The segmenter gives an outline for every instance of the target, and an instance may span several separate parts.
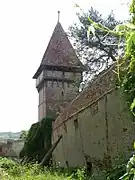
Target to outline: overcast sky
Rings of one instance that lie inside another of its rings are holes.
[[[0,0],[0,120],[1,124],[0,127],[0,131],[19,131],[25,129],[29,129],[30,125],[38,120],[38,95],[37,91],[35,87],[35,80],[32,79],[32,77],[36,71],[40,63],[50,37],[55,26],[57,22],[57,11],[61,10],[60,21],[66,32],[69,25],[76,21],[74,3],[78,3],[81,7],[85,9],[92,6],[98,10],[103,14],[106,15],[113,9],[115,10],[116,16],[119,19],[126,19],[128,14],[128,9],[126,4],[124,0],[66,0],[22,0]]]

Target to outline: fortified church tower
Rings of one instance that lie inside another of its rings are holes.
[[[38,91],[39,95],[38,116],[39,121],[46,116],[51,116],[55,118],[56,118],[61,111],[66,105],[68,103],[76,97],[79,91],[79,87],[80,83],[82,80],[82,72],[84,71],[84,67],[80,61],[79,60],[68,38],[59,21],[59,13],[61,12],[58,12],[58,21],[52,35],[46,50],[43,56],[41,63],[34,76],[32,77],[37,80],[36,81],[36,87]]]

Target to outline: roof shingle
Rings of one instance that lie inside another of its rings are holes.
[[[59,21],[58,23],[57,23],[52,35],[46,50],[42,59],[42,61],[36,73],[34,76],[36,78],[37,75],[35,75],[40,73],[37,73],[37,72],[42,70],[42,68],[40,67],[47,66],[54,66],[58,67],[59,66],[68,67],[75,68],[73,67],[80,69],[81,73],[85,68],[81,62],[78,58],[67,36],[67,35],[61,25]]]
[[[82,64],[79,60],[68,38],[66,33],[64,31],[60,23],[58,22],[55,28],[49,43],[42,60],[41,64],[45,65],[49,65],[69,66],[82,66]]]

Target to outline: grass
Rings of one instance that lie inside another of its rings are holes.
[[[97,174],[95,177],[93,173],[91,177],[87,177],[85,172],[86,172],[84,168],[80,169],[81,168],[74,169],[70,169],[54,168],[44,168],[40,166],[37,164],[21,164],[18,162],[5,158],[0,158],[0,180],[89,180],[97,180],[97,176]],[[106,172],[106,178],[101,178],[101,175],[98,179],[99,180],[106,180],[104,179],[113,180],[118,180],[125,172],[125,165],[120,165],[122,166],[119,166]]]
[[[76,179],[80,180],[84,180],[86,179],[84,174],[85,174],[83,169],[78,169],[75,171],[74,172],[70,170],[52,169],[42,168],[37,164],[30,165],[30,164],[25,165],[21,165],[21,164],[14,161],[10,160],[6,158],[0,158],[0,180],[37,180],[76,180]]]

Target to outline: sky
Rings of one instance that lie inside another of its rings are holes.
[[[73,4],[77,3],[85,10],[92,6],[105,16],[110,13],[112,9],[116,15],[116,18],[123,20],[127,19],[128,15],[128,10],[127,1],[121,0],[66,0],[68,1],[60,0],[11,0],[0,0],[0,124],[0,132],[8,131],[17,132],[23,130],[28,130],[32,123],[38,122],[38,95],[37,91],[35,87],[35,81],[32,77],[36,71],[41,61],[47,45],[53,30],[57,22],[57,11],[60,10],[60,21],[66,32],[69,26],[70,25],[77,20],[76,13],[76,9]]]

